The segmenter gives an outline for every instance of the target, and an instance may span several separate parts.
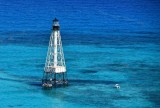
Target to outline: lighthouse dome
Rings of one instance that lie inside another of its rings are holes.
[[[60,28],[59,21],[56,17],[53,21],[53,30],[59,30]]]

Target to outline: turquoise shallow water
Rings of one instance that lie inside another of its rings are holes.
[[[13,43],[13,41],[18,41],[19,38],[15,36],[9,44],[1,44],[0,49],[0,63],[1,61],[0,70],[0,82],[1,80],[0,91],[1,99],[0,103],[1,107],[38,107],[42,108],[44,107],[48,108],[53,107],[63,108],[68,107],[98,107],[125,108],[132,107],[141,108],[150,107],[154,108],[159,106],[159,87],[160,82],[159,80],[160,76],[159,72],[160,70],[159,66],[160,62],[159,51],[159,44],[156,43],[157,39],[148,43],[148,39],[142,43],[140,37],[129,37],[133,39],[126,39],[126,41],[117,41],[117,43],[112,44],[105,42],[109,40],[114,42],[115,40],[109,37],[103,36],[82,40],[83,36],[80,36],[75,39],[79,41],[75,42],[70,36],[66,37],[62,36],[64,43],[64,50],[67,66],[69,82],[69,87],[54,88],[51,90],[43,90],[40,85],[43,72],[43,70],[47,49],[47,43],[42,45],[36,44],[32,44],[32,42],[27,42],[33,40],[34,36],[26,40],[22,38],[23,43]],[[121,89],[118,90],[113,87],[117,83],[121,84]],[[136,38],[138,38],[139,42],[129,41]],[[49,38],[40,39],[45,42]],[[11,40],[2,39],[6,43]],[[98,44],[93,44],[97,42],[97,39],[101,40]],[[119,37],[114,36],[116,39]],[[103,40],[99,39],[99,38],[103,38]],[[120,36],[119,40],[121,40]]]
[[[159,0],[87,0],[44,0],[0,0],[0,108],[72,108],[151,108],[159,108],[160,106],[160,56],[160,8],[160,4]],[[41,81],[47,50],[52,22],[53,17],[57,17],[60,21],[62,38],[67,68],[69,82],[69,86],[65,87],[55,88],[51,90],[43,90],[41,86]],[[113,87],[117,82],[122,88],[118,90]]]

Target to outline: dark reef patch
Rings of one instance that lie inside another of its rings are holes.
[[[81,73],[86,74],[97,73],[99,71],[95,70],[84,69],[80,71]]]
[[[42,86],[42,84],[39,80],[39,82],[32,82],[28,83],[29,85],[38,86]]]
[[[69,83],[74,84],[78,84],[76,83],[84,85],[82,84],[103,84],[107,85],[112,84],[116,84],[116,83],[120,84],[124,83],[121,81],[117,82],[117,81],[103,80],[90,80],[76,79],[69,79]]]
[[[67,62],[75,61],[77,59],[67,58],[64,60]]]
[[[0,68],[0,72],[4,71],[4,69]]]
[[[98,64],[89,66],[88,68],[94,68],[96,70],[102,70],[109,71],[124,72],[133,72],[131,73],[135,72],[133,73],[142,72],[158,72],[160,71],[160,67],[158,63],[150,64],[144,63],[141,61],[132,61],[128,63],[114,62],[116,63],[114,63]]]
[[[36,68],[42,68],[46,65],[44,64],[36,64],[36,66],[35,64]]]
[[[0,80],[10,81],[19,82],[23,82],[25,81],[15,79],[5,78],[0,78]]]
[[[106,64],[107,66],[112,67],[128,67],[128,65],[127,64],[117,63],[113,63],[109,64]]]
[[[77,89],[75,93],[73,89],[71,92],[71,94],[67,94],[61,91],[43,91],[43,93],[49,97],[53,98],[57,98],[68,102],[71,102],[85,105],[89,105],[94,106],[96,105],[100,107],[101,106],[108,106],[106,105],[112,106],[111,103],[112,105],[111,99],[108,97],[111,95],[107,95],[104,91],[91,89],[79,90]]]
[[[128,96],[115,95],[114,95],[110,97],[112,98],[110,99],[119,100],[128,100],[132,98]]]
[[[9,105],[7,106],[11,108],[16,107],[14,108],[19,107],[23,106],[24,105],[18,104],[16,105]]]
[[[15,106],[11,105],[8,105],[8,107],[12,107],[11,108]]]
[[[154,103],[156,108],[159,108],[160,106],[160,90],[158,91],[145,91],[143,92],[147,97],[148,100]]]

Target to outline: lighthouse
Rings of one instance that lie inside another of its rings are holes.
[[[51,34],[48,48],[46,60],[45,64],[43,77],[42,80],[42,86],[45,87],[52,87],[54,85],[60,85],[58,84],[63,85],[68,84],[67,77],[66,67],[65,62],[63,50],[61,37],[60,32],[60,27],[58,19],[55,18],[53,21],[52,31]]]

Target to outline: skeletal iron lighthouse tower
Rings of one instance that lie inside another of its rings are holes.
[[[66,68],[64,56],[63,51],[61,38],[60,33],[60,28],[59,21],[55,18],[53,21],[53,28],[50,38],[48,50],[46,60],[44,71],[44,73],[42,81],[42,86],[47,87],[52,87],[52,85],[61,84],[66,84],[68,83],[67,78]]]

